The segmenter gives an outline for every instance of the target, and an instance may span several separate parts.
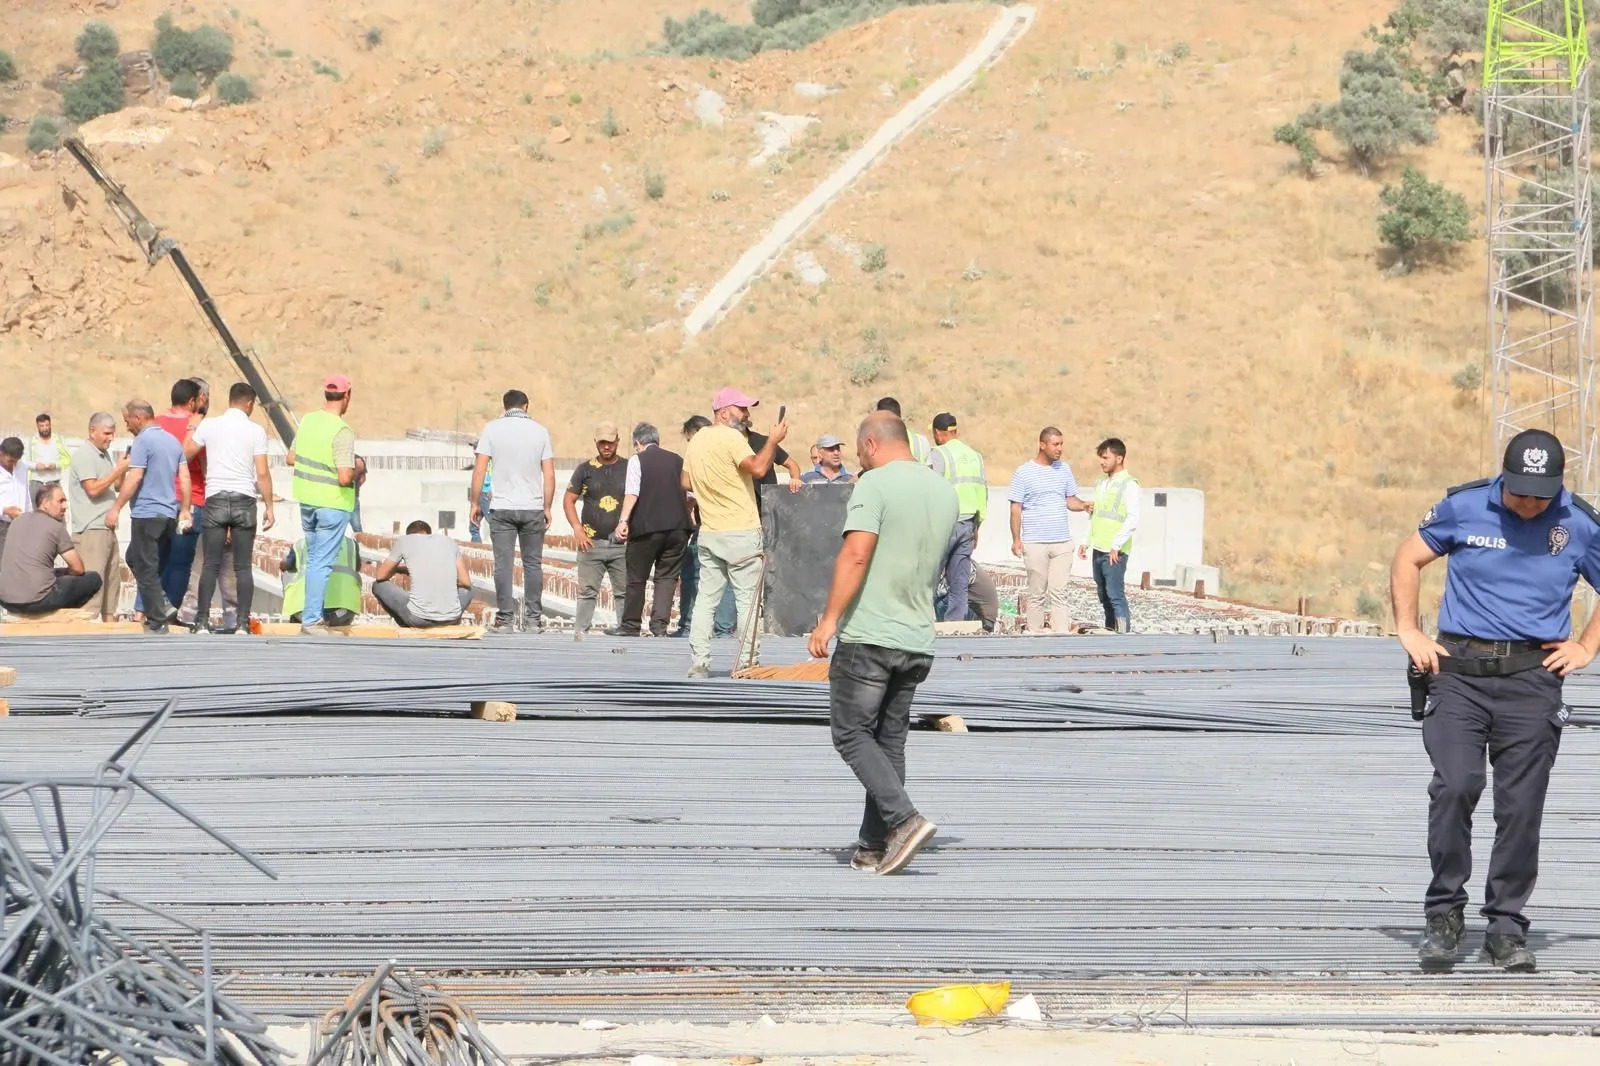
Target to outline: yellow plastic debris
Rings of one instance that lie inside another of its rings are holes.
[[[906,1007],[920,1025],[957,1025],[977,1017],[997,1016],[1002,1012],[1009,998],[1011,983],[1006,981],[992,983],[946,986],[915,993],[907,1000]]]

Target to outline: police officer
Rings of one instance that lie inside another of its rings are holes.
[[[1527,920],[1522,913],[1536,881],[1543,806],[1567,711],[1562,700],[1563,677],[1588,665],[1600,647],[1600,611],[1590,619],[1579,639],[1571,639],[1571,605],[1577,578],[1600,585],[1600,514],[1563,488],[1564,450],[1556,436],[1532,429],[1511,439],[1499,477],[1458,486],[1424,516],[1418,532],[1399,546],[1391,566],[1391,588],[1399,637],[1414,667],[1430,676],[1421,731],[1435,773],[1429,788],[1428,850],[1433,874],[1425,899],[1426,929],[1418,952],[1423,969],[1449,969],[1457,959],[1471,867],[1471,817],[1486,783],[1485,751],[1494,770],[1495,835],[1481,912],[1488,923],[1483,955],[1493,964],[1510,972],[1533,972],[1537,963],[1526,943]],[[1442,555],[1450,557],[1435,643],[1417,627],[1420,570]]]

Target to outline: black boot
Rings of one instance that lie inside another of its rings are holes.
[[[1438,913],[1428,916],[1426,928],[1419,949],[1419,961],[1424,970],[1450,969],[1457,960],[1457,954],[1464,927],[1463,908],[1458,907],[1446,913]]]
[[[1533,973],[1536,969],[1536,959],[1534,953],[1527,948],[1525,938],[1519,935],[1490,934],[1486,936],[1482,955],[1496,967],[1512,973]]]

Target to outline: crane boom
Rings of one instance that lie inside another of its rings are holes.
[[[146,218],[132,202],[122,187],[105,173],[94,156],[79,138],[70,137],[62,144],[103,191],[112,210],[152,266],[164,258],[170,259],[193,294],[206,318],[244,378],[256,391],[259,401],[285,447],[292,447],[297,425],[296,417],[257,358],[241,349],[217,309],[214,301],[193,270],[182,250],[172,238],[162,236],[160,230]]]

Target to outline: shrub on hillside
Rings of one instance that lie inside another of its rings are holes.
[[[870,19],[900,7],[949,2],[945,0],[753,0],[751,25],[730,23],[721,15],[703,8],[681,21],[669,18],[664,23],[665,52],[680,55],[703,55],[742,60],[766,50],[795,50],[803,48],[839,29]]]
[[[179,97],[193,101],[198,98],[200,94],[199,80],[193,73],[185,73],[173,78],[170,85],[170,94]]]
[[[1331,105],[1317,105],[1299,120],[1304,125],[1328,130],[1346,148],[1363,172],[1407,146],[1433,143],[1435,115],[1426,97],[1408,89],[1396,58],[1383,48],[1368,52],[1348,51],[1340,74],[1340,101]]]
[[[35,154],[55,149],[59,146],[61,131],[60,121],[52,117],[40,115],[36,117],[30,126],[26,142],[27,151]]]
[[[218,100],[227,105],[236,105],[248,102],[254,98],[254,91],[250,82],[243,76],[232,73],[226,73],[218,77],[215,83]]]
[[[1299,122],[1282,124],[1274,130],[1274,142],[1290,145],[1297,150],[1299,168],[1306,177],[1316,177],[1316,164],[1322,159],[1309,130]]]
[[[1504,265],[1507,276],[1531,279],[1516,289],[1524,297],[1552,307],[1570,307],[1574,298],[1574,280],[1569,258],[1559,242],[1541,238],[1526,237],[1520,242],[1526,246],[1518,251],[1516,238],[1511,239],[1512,247]],[[1526,205],[1549,205],[1552,215],[1570,217],[1575,178],[1569,169],[1540,169],[1518,187],[1517,202]],[[1599,217],[1595,213],[1600,207],[1600,183],[1591,183],[1589,212],[1591,220]],[[1600,246],[1592,250],[1591,265],[1600,261]]]
[[[101,59],[115,59],[121,50],[118,39],[113,29],[106,23],[99,21],[87,21],[75,41],[75,50],[78,57],[86,62],[92,62]]]
[[[1425,260],[1446,258],[1456,244],[1470,238],[1469,215],[1465,198],[1460,194],[1449,191],[1441,183],[1431,182],[1415,167],[1406,167],[1400,186],[1386,185],[1380,195],[1380,200],[1388,209],[1378,218],[1378,231],[1381,242],[1397,251],[1402,263],[1409,266]]]
[[[0,50],[0,82],[7,82],[17,80],[18,72],[14,57],[8,51]]]
[[[170,80],[185,74],[194,75],[204,81],[211,81],[230,67],[233,59],[233,42],[229,35],[214,26],[203,25],[192,31],[176,26],[165,13],[156,22],[157,33],[151,50],[159,72]]]
[[[62,93],[64,113],[75,122],[83,123],[101,115],[121,110],[125,102],[125,90],[120,69],[115,60],[101,59],[90,64],[84,76],[67,87]]]

